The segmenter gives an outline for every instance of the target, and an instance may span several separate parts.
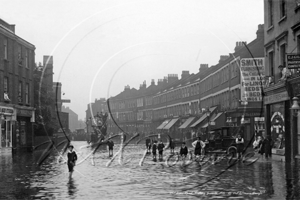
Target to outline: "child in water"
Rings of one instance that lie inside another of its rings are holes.
[[[154,142],[152,146],[153,162],[154,161],[156,161],[156,155],[157,145],[157,141],[154,141]]]
[[[76,163],[77,159],[77,155],[73,150],[74,146],[73,148],[73,145],[69,145],[68,150],[69,150],[67,154],[68,159],[67,162],[68,167],[69,171],[69,178],[73,177],[72,176],[73,170],[74,172],[74,167]]]
[[[242,156],[243,151],[244,147],[244,140],[241,135],[242,134],[238,134],[238,135],[236,139],[237,153],[237,159],[241,158]]]
[[[185,159],[188,153],[188,149],[185,144],[185,142],[183,142],[181,148],[180,147],[180,152],[179,153],[181,157]]]
[[[165,146],[161,140],[160,141],[157,147],[159,154],[159,160],[163,160],[163,150]]]

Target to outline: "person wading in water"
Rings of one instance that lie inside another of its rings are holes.
[[[73,150],[74,146],[73,148],[73,145],[69,145],[68,149],[70,150],[68,151],[67,156],[68,158],[67,163],[69,171],[69,178],[73,177],[72,176],[73,170],[74,172],[74,167],[76,163],[77,159],[77,155]]]
[[[199,157],[201,154],[202,149],[206,148],[205,147],[205,143],[202,141],[201,140],[200,136],[199,138],[198,136],[197,140],[192,143],[192,146],[195,148],[194,153],[196,157]]]

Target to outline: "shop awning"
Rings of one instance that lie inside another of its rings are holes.
[[[223,116],[224,113],[222,112],[220,113],[219,113],[210,121],[210,125],[214,125],[212,126],[216,125],[220,125],[221,123],[220,119],[219,121],[218,119],[222,118],[220,117]],[[206,124],[202,126],[202,128],[206,128],[208,125],[208,123],[206,123]]]
[[[209,108],[210,112],[213,113],[217,108],[217,106],[211,108]]]
[[[179,118],[175,118],[177,119],[173,119],[162,129],[169,129],[176,123]]]
[[[183,129],[187,127],[195,118],[196,117],[191,117],[187,119],[179,128],[179,129]]]
[[[196,126],[200,123],[205,119],[207,118],[207,115],[203,114],[205,115],[203,115],[194,123],[189,127],[193,127],[192,128]]]
[[[156,128],[158,129],[162,129],[170,122],[169,118],[168,120],[165,120],[161,125]]]

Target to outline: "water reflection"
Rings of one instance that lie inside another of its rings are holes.
[[[286,191],[287,189],[286,195],[286,199],[299,199],[300,196],[299,191],[300,190],[299,183],[299,165],[297,162],[294,164],[286,164]]]
[[[67,184],[68,192],[69,196],[71,197],[75,195],[77,191],[76,183],[75,182],[74,178],[70,177],[72,178],[69,178],[69,180]]]
[[[131,145],[124,151],[124,160],[123,165],[120,165],[117,158],[109,167],[104,166],[109,160],[107,151],[98,151],[92,163],[90,158],[75,167],[75,171],[71,179],[68,178],[68,171],[66,163],[57,163],[57,154],[51,155],[40,167],[35,164],[38,159],[38,154],[20,154],[12,156],[8,153],[3,153],[3,149],[0,150],[0,199],[35,199],[47,198],[70,199],[151,199],[155,198],[160,199],[187,199],[227,198],[231,197],[247,199],[299,199],[299,170],[298,165],[285,165],[284,163],[261,160],[251,165],[247,165],[240,162],[222,173],[228,166],[226,161],[218,163],[214,165],[209,162],[205,166],[195,163],[183,167],[180,162],[173,167],[166,167],[163,162],[151,162],[151,156],[146,157],[144,165],[140,168],[139,163],[144,151],[144,145],[139,146]],[[84,142],[74,142],[75,149],[78,150],[79,160],[85,158],[90,152],[88,148],[80,149],[79,147],[85,144]],[[166,156],[170,151],[165,151]],[[116,150],[119,145],[115,145]]]

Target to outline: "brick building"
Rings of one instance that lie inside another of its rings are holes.
[[[293,107],[297,110],[290,110],[293,105],[293,98],[299,96],[300,94],[298,87],[300,80],[299,76],[300,60],[300,2],[283,0],[278,1],[272,0],[264,0],[264,16],[265,28],[264,32],[265,42],[264,46],[266,65],[265,74],[269,77],[264,89],[265,94],[265,98],[264,102],[265,106],[266,130],[267,134],[271,136],[274,141],[278,141],[280,135],[284,140],[278,145],[276,144],[273,149],[273,158],[277,158],[289,162],[293,162],[296,158],[300,158],[300,141],[299,130],[300,118],[297,114],[298,107]],[[279,66],[281,66],[289,73],[282,73]]]
[[[210,67],[206,64],[201,64],[197,74],[190,74],[189,71],[182,71],[180,79],[174,74],[169,74],[168,76],[158,80],[156,85],[152,79],[151,85],[147,87],[145,82],[141,84],[139,90],[126,86],[124,91],[114,97],[110,98],[110,106],[113,117],[119,126],[125,131],[129,133],[137,132],[146,134],[155,133],[168,134],[172,137],[178,140],[186,140],[196,136],[196,134],[202,135],[204,140],[208,135],[208,128],[215,128],[227,125],[240,127],[239,131],[243,133],[245,140],[249,142],[255,133],[265,128],[264,124],[262,100],[262,83],[264,76],[264,46],[263,25],[258,25],[257,37],[245,47],[243,42],[237,42],[234,53],[224,56],[220,56],[220,60],[218,64]],[[122,131],[110,121],[109,131],[116,133]]]
[[[33,92],[33,72],[35,65],[35,46],[15,34],[15,25],[11,25],[0,18],[0,87],[0,122],[1,126],[0,133],[0,147],[24,148],[31,149],[33,145],[33,124],[35,116]]]

